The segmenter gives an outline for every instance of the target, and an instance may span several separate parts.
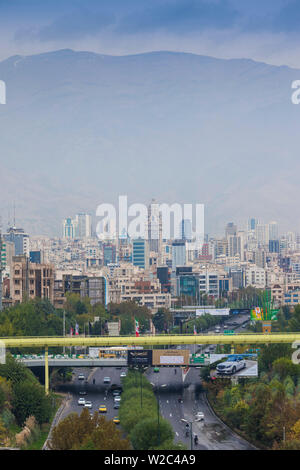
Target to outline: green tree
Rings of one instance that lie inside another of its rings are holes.
[[[159,423],[159,430],[158,427],[158,422],[157,418],[148,418],[141,421],[135,426],[130,434],[130,439],[134,449],[139,450],[148,450],[155,447],[155,446],[159,445],[158,436],[160,436],[160,442],[173,441],[174,437],[174,433],[171,426],[169,422],[162,418]]]
[[[44,393],[44,389],[41,385],[27,381],[16,383],[13,389],[12,408],[14,414],[17,420],[18,424],[22,425],[29,416],[34,415],[39,424],[48,422],[51,416],[51,398]]]

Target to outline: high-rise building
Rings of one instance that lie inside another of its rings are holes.
[[[278,230],[278,226],[277,222],[274,221],[269,223],[269,240],[277,240],[279,239]]]
[[[229,222],[226,226],[225,231],[225,236],[227,237],[231,235],[233,236],[236,235],[237,231],[237,227],[233,222]]]
[[[148,233],[149,251],[159,253],[161,252],[162,238],[162,216],[159,210],[159,205],[153,198],[151,203],[148,207]]]
[[[256,229],[257,223],[258,225],[258,220],[254,218],[249,218],[248,221],[248,231],[255,231]]]
[[[174,272],[178,266],[184,266],[186,263],[186,245],[185,241],[174,241],[172,244],[172,271]]]
[[[24,255],[28,257],[29,257],[29,235],[25,233],[23,229],[14,227],[13,227],[9,229],[7,233],[2,236],[5,241],[13,243],[15,248],[15,256],[19,256]]]
[[[192,239],[192,227],[191,220],[187,219],[183,219],[180,225],[181,239],[187,241],[191,241]]]
[[[116,263],[116,245],[115,245],[111,243],[103,243],[103,262],[104,266],[106,266],[111,263]]]
[[[91,217],[89,214],[83,213],[78,213],[75,218],[76,226],[76,238],[84,239],[85,238],[90,238],[92,230],[91,225]]]
[[[133,240],[132,245],[133,245],[132,252],[132,257],[133,265],[139,267],[143,269],[148,269],[149,267],[149,249],[147,240],[143,238],[138,238]]]
[[[76,238],[77,232],[77,221],[69,217],[63,220],[63,238],[70,239],[72,239]]]

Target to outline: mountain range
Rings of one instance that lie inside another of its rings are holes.
[[[7,83],[7,105],[0,105],[0,213],[3,225],[12,217],[13,200],[16,205],[16,223],[32,234],[60,235],[62,219],[83,210],[95,215],[96,207],[103,202],[116,204],[119,195],[126,194],[130,203],[139,202],[148,204],[154,197],[158,202],[205,203],[205,232],[223,234],[226,221],[242,223],[251,215],[267,222],[277,220],[283,230],[298,230],[300,217],[298,203],[300,162],[299,145],[300,107],[291,103],[291,83],[300,78],[300,70],[283,66],[279,67],[244,59],[220,59],[192,54],[163,51],[125,56],[112,56],[69,50],[60,50],[31,56],[14,56],[0,62],[0,79]]]

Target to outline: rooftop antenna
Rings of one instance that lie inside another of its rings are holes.
[[[16,227],[16,223],[15,212],[15,202],[14,200],[13,211],[13,226]]]

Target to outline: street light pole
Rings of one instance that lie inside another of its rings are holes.
[[[141,398],[141,409],[142,407],[142,370],[140,367],[140,384]]]

